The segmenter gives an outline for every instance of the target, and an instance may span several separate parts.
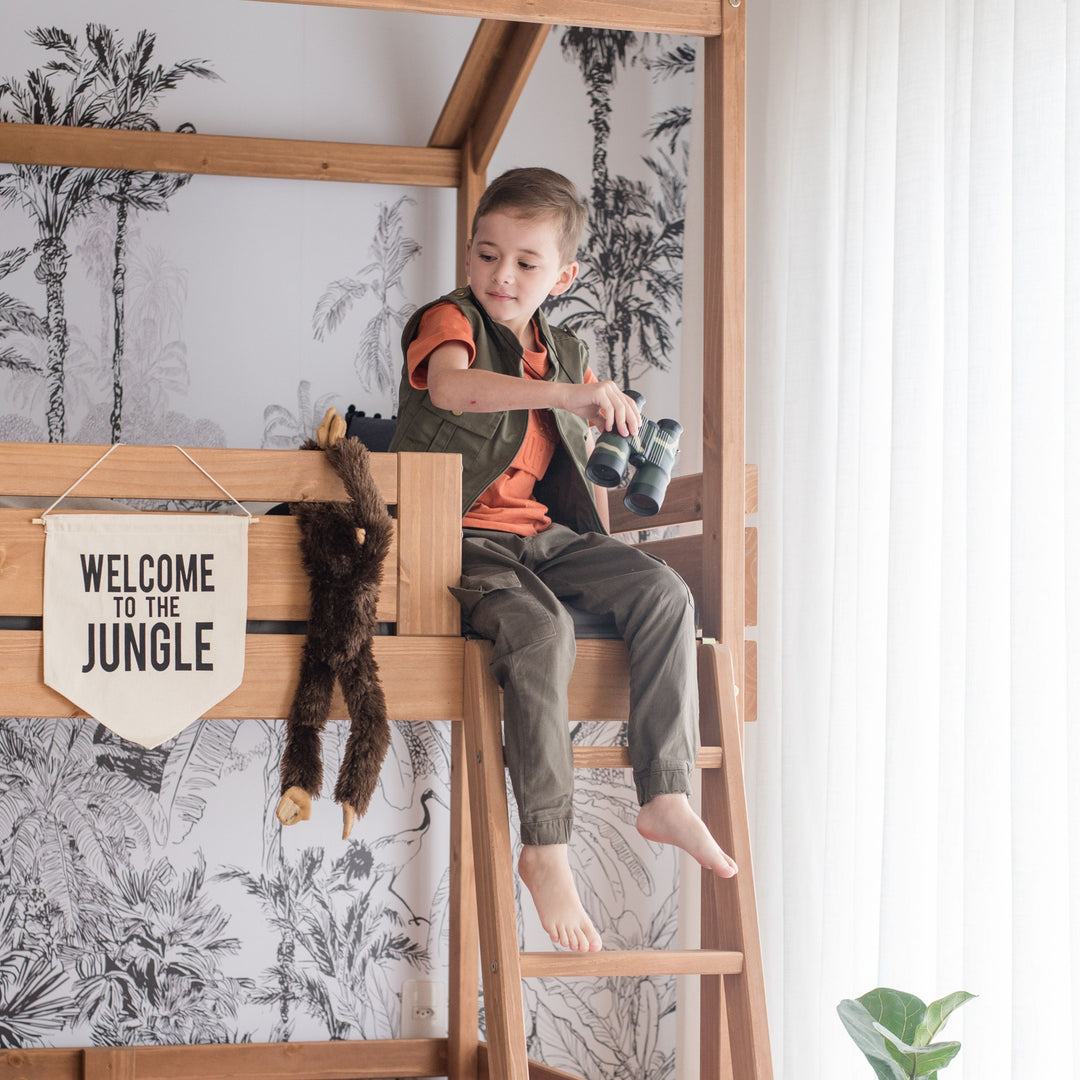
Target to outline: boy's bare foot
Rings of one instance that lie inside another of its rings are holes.
[[[657,795],[640,809],[636,824],[638,832],[647,839],[680,847],[691,855],[704,867],[725,878],[733,877],[738,871],[736,863],[719,846],[684,794],[674,793]]]
[[[574,951],[599,951],[602,947],[601,938],[583,907],[570,871],[567,844],[523,846],[518,865],[519,875],[531,894],[542,925],[554,942]]]

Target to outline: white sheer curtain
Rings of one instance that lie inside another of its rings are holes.
[[[747,731],[756,870],[778,1078],[806,1080],[872,1075],[835,1015],[837,1001],[886,984],[932,999],[960,988],[981,995],[953,1017],[944,1035],[963,1040],[949,1080],[1045,1080],[1080,1074],[1080,326],[1080,0],[749,0],[750,89],[748,278],[749,459],[760,464],[759,722]]]

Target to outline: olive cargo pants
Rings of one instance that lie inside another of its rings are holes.
[[[474,633],[495,642],[491,670],[503,690],[506,756],[520,817],[523,844],[568,843],[572,826],[573,765],[566,693],[576,654],[573,621],[563,602],[594,615],[610,614],[629,651],[630,674],[629,750],[639,802],[643,805],[659,793],[690,793],[690,773],[699,745],[695,631],[692,600],[684,581],[661,561],[601,533],[580,534],[558,524],[532,537],[475,529],[464,529],[461,587],[454,590]]]

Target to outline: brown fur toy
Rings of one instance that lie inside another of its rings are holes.
[[[346,839],[356,818],[367,811],[390,740],[386,703],[372,649],[381,566],[391,540],[392,521],[369,471],[368,449],[355,439],[344,439],[344,421],[331,409],[319,430],[319,441],[309,440],[301,449],[325,449],[329,461],[341,477],[351,502],[292,504],[291,511],[300,524],[302,560],[310,578],[311,601],[306,642],[301,662],[299,683],[288,718],[286,740],[280,764],[282,796],[276,817],[286,826],[310,817],[312,799],[318,797],[323,779],[321,736],[327,720],[335,678],[340,683],[352,725],[334,791],[334,800],[342,806]]]

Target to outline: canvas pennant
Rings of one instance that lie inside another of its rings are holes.
[[[243,679],[246,620],[248,517],[207,514],[56,514],[46,518],[43,612],[44,682],[123,738],[151,748],[173,737],[236,688]]]

